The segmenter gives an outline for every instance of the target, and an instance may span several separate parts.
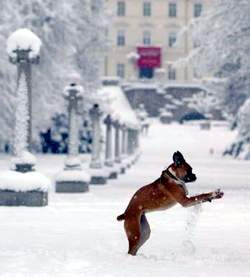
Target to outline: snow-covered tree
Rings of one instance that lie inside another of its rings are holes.
[[[0,18],[1,31],[0,34],[0,50],[2,54],[0,57],[0,123],[1,127],[0,134],[0,144],[8,140],[11,136],[14,123],[14,118],[13,114],[14,108],[16,80],[16,68],[8,62],[8,56],[4,55],[6,46],[6,41],[9,35],[18,28],[28,28],[38,35],[44,44],[41,53],[40,65],[35,68],[33,72],[33,104],[34,114],[33,121],[35,134],[38,134],[40,130],[47,128],[53,114],[62,108],[64,101],[62,95],[62,91],[65,84],[65,76],[74,69],[80,72],[84,80],[83,84],[88,94],[88,87],[92,87],[99,82],[99,63],[102,62],[104,47],[106,43],[105,28],[106,30],[105,9],[100,9],[99,15],[93,15],[93,11],[89,0],[48,0],[44,1],[36,0],[24,0],[22,1],[15,0],[11,1],[1,1]],[[102,4],[105,0],[97,0]],[[35,112],[39,110],[39,117]]]
[[[191,96],[193,97],[187,98],[186,97],[185,102],[187,102],[187,106],[190,108],[195,110],[203,115],[207,118],[209,119],[211,117],[210,112],[217,104],[216,98],[215,98],[213,94],[210,94],[206,91],[202,91],[198,93]]]
[[[195,71],[199,73],[201,79],[208,76],[213,77],[217,79],[221,79],[221,82],[208,82],[206,77],[207,86],[209,91],[214,92],[220,106],[229,120],[233,120],[236,118],[240,108],[250,95],[250,22],[249,18],[250,0],[216,0],[211,3],[208,11],[199,18],[191,21],[188,30],[192,34],[195,47],[187,59],[193,64]],[[241,134],[241,126],[239,123],[239,134]]]

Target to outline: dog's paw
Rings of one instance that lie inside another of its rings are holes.
[[[223,197],[224,196],[224,192],[223,192],[219,189],[218,189],[212,193],[212,199],[219,199]]]

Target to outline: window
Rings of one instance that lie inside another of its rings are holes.
[[[151,16],[151,2],[144,2],[143,5],[143,15],[146,16]]]
[[[124,78],[125,76],[125,65],[121,63],[118,63],[117,66],[116,71],[117,69],[117,76],[121,78]]]
[[[169,39],[168,43],[169,47],[174,47],[174,45],[176,41],[176,34],[174,33],[170,33],[169,35]]]
[[[125,16],[126,10],[125,2],[123,1],[118,1],[117,4],[117,16]]]
[[[177,4],[175,3],[169,3],[169,17],[177,17]]]
[[[151,35],[150,31],[144,31],[143,34],[143,44],[146,45],[151,45]]]
[[[169,66],[168,71],[168,79],[171,80],[176,80],[176,70],[171,66]]]
[[[124,46],[125,44],[125,32],[123,30],[119,30],[121,31],[118,31],[117,36],[117,46]]]
[[[195,3],[194,6],[194,17],[199,17],[201,15],[202,11],[202,4],[200,3]]]

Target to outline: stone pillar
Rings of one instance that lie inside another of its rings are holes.
[[[112,120],[110,115],[109,115],[105,118],[104,122],[106,126],[106,140],[105,157],[105,165],[109,167],[111,167],[113,166],[112,153]]]
[[[129,128],[127,131],[127,151],[128,155],[132,155],[133,153],[133,133],[132,129]]]
[[[79,158],[79,139],[78,116],[78,103],[82,98],[82,94],[83,88],[75,81],[71,81],[70,85],[65,88],[63,97],[68,101],[68,154],[67,158],[65,162],[65,166],[64,170],[59,173],[55,178],[56,184],[56,193],[79,193],[88,192],[89,188],[90,177],[88,173],[83,170],[81,166],[81,162]],[[72,75],[71,78],[74,79],[77,77]]]
[[[66,90],[66,95],[64,95],[64,97],[68,102],[68,107],[69,129],[68,150],[68,157],[66,163],[66,169],[72,169],[81,168],[81,165],[79,157],[78,158],[79,152],[79,137],[78,120],[77,109],[79,100],[83,99],[82,98],[82,97],[83,96],[79,95],[79,92],[75,83],[71,83],[69,87]]]
[[[127,142],[127,128],[125,124],[123,125],[122,126],[122,146],[121,150],[122,158],[125,158],[127,153],[126,154],[127,150],[126,152]]]
[[[119,122],[117,121],[114,122],[115,134],[115,162],[117,163],[121,163],[121,142],[120,135],[121,127]]]
[[[101,157],[101,120],[102,112],[101,112],[98,104],[94,104],[89,113],[92,122],[93,132],[92,152],[90,168],[97,169],[102,168]]]

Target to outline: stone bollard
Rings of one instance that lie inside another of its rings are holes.
[[[109,115],[105,118],[104,122],[106,126],[106,140],[105,157],[105,165],[111,167],[113,166],[112,153],[112,120],[110,115]]]
[[[121,126],[119,122],[119,121],[116,120],[114,123],[115,133],[115,162],[117,163],[121,163],[121,141],[120,136]]]
[[[106,184],[107,180],[109,174],[108,173],[103,167],[101,159],[101,118],[103,113],[100,109],[99,104],[95,103],[89,112],[92,123],[93,131],[92,153],[91,158],[90,168],[91,180],[91,184],[102,185],[102,184]]]
[[[65,162],[65,166],[64,170],[57,175],[56,180],[56,192],[61,193],[80,193],[85,192],[89,190],[89,185],[90,177],[87,173],[82,170],[81,164],[79,156],[79,140],[78,117],[78,103],[82,98],[82,86],[78,85],[76,81],[72,81],[65,89],[64,93],[64,97],[68,104],[69,131],[68,148],[68,156]]]
[[[126,143],[127,133],[127,128],[125,124],[124,123],[121,127],[121,135],[122,133],[121,140],[121,158],[122,162],[121,171],[122,174],[126,173],[126,169],[128,166],[128,164],[126,152],[126,145],[127,141]]]
[[[106,166],[110,169],[109,176],[110,179],[116,179],[118,176],[118,171],[116,167],[114,166],[113,157],[113,153],[112,149],[113,145],[112,138],[113,140],[112,133],[112,126],[113,122],[110,115],[107,115],[107,116],[104,121],[104,123],[106,126],[106,139],[105,158],[105,166]]]

